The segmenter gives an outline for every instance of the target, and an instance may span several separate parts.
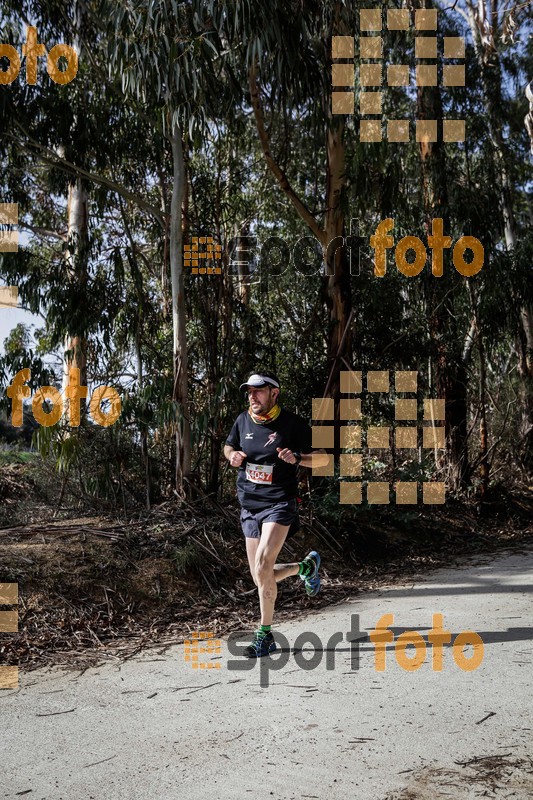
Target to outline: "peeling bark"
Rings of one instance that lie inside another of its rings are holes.
[[[176,439],[176,458],[175,471],[176,491],[183,497],[188,496],[190,489],[189,479],[191,470],[191,434],[188,395],[188,361],[186,331],[186,313],[184,291],[182,232],[182,210],[185,182],[185,169],[181,129],[177,121],[170,116],[171,131],[169,135],[173,161],[173,178],[171,202],[170,237],[170,256],[173,334],[173,355],[174,377],[172,398],[177,410]]]
[[[88,279],[88,195],[80,180],[76,180],[69,184],[67,209],[68,221],[68,243],[65,257],[67,272],[67,280],[76,287],[79,291],[86,287]],[[80,372],[80,384],[87,386],[87,339],[78,330],[67,334],[64,345],[65,351],[63,381],[63,390],[69,382],[69,368],[78,368]],[[85,405],[85,401],[81,399],[81,409]]]

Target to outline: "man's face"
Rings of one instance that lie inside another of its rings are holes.
[[[268,387],[258,388],[252,387],[248,387],[248,396],[250,407],[254,414],[263,415],[267,413],[272,409],[276,402],[278,391],[279,390]]]

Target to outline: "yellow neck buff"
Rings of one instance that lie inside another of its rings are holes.
[[[279,405],[275,404],[271,410],[265,415],[260,415],[254,414],[250,407],[248,410],[249,415],[256,424],[265,424],[274,421],[281,414],[281,409]]]

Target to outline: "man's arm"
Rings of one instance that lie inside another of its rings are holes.
[[[232,467],[240,467],[243,462],[247,457],[247,454],[238,449],[241,439],[239,428],[239,422],[240,416],[234,423],[224,446],[224,455]]]
[[[329,462],[330,457],[324,449],[312,449],[312,429],[304,419],[300,417],[296,417],[296,426],[294,443],[296,445],[292,451],[287,448],[281,451],[278,447],[278,456],[288,463],[296,464],[298,460],[292,453],[297,452],[301,454],[300,465],[309,468],[326,466]]]
[[[239,467],[242,463],[247,457],[246,453],[235,449],[230,445],[226,444],[224,447],[224,455],[232,467]]]
[[[309,468],[325,466],[329,463],[330,456],[322,449],[318,449],[301,455],[300,465]],[[287,448],[278,448],[278,457],[284,461],[291,464],[295,464],[299,461],[294,454],[294,452]]]
[[[302,454],[302,458],[300,464],[302,466],[309,468],[325,466],[329,463],[329,456],[324,449],[314,450],[308,454]]]

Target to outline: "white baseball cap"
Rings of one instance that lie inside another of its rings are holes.
[[[250,386],[256,388],[262,388],[269,385],[280,389],[280,385],[277,379],[259,374],[254,373],[250,376],[246,382],[240,385],[240,391]]]

